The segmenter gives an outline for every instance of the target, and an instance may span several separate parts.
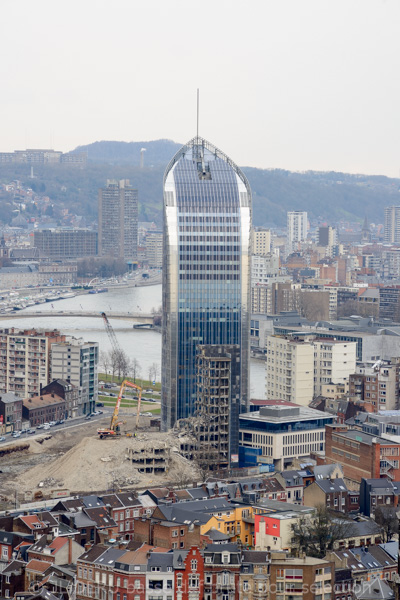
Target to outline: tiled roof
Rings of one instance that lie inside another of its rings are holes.
[[[31,559],[26,566],[26,569],[38,572],[44,573],[47,569],[49,566],[49,561],[42,561],[35,559]]]

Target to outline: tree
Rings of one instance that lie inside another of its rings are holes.
[[[388,506],[378,506],[375,510],[375,522],[381,527],[383,534],[384,542],[388,542],[393,539],[394,535],[399,533],[399,523],[396,512],[394,507]]]
[[[318,506],[314,514],[302,516],[296,523],[292,525],[292,538],[293,546],[313,557],[320,558],[325,557],[328,551],[333,550],[337,541],[350,536],[354,534],[354,526],[351,520],[347,520],[342,517],[333,516],[325,506]]]
[[[141,366],[139,362],[136,358],[132,358],[130,364],[131,371],[134,381],[135,384],[136,382],[136,378],[139,378],[141,373]]]
[[[100,364],[103,369],[107,377],[109,368],[110,368],[111,362],[110,352],[102,351],[100,353]]]
[[[156,381],[160,371],[159,366],[157,363],[152,363],[148,369],[149,381]]]

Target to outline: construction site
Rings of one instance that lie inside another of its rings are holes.
[[[59,430],[53,434],[49,432],[22,440],[18,439],[1,446],[0,500],[3,505],[16,501],[20,503],[46,498],[76,494],[82,492],[98,492],[135,487],[144,488],[170,482],[193,481],[198,477],[198,471],[195,463],[184,457],[179,449],[191,441],[183,436],[149,430],[150,417],[140,417],[140,429],[133,435],[125,436],[123,430],[119,436],[112,439],[101,439],[97,433],[99,425],[106,426],[109,422],[109,416],[95,422],[89,422],[83,426],[72,427]],[[124,415],[126,432],[135,431],[136,414]]]

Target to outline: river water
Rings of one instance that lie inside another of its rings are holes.
[[[67,335],[81,337],[86,341],[98,342],[100,351],[107,351],[111,349],[111,344],[101,318],[65,317],[58,318],[46,316],[47,313],[64,311],[64,312],[85,310],[103,312],[140,312],[149,313],[152,308],[158,309],[161,305],[162,285],[110,288],[109,292],[98,294],[86,294],[63,300],[58,300],[53,303],[48,302],[28,308],[28,312],[38,312],[43,313],[43,317],[36,317],[32,319],[23,317],[24,310],[19,312],[17,318],[9,319],[0,319],[0,327],[31,327],[52,329],[56,328]],[[161,334],[154,331],[133,329],[132,323],[114,319],[109,319],[120,345],[130,358],[135,358],[139,361],[141,368],[141,376],[147,379],[150,366],[155,363],[159,366],[157,379],[160,379],[161,365]],[[251,359],[250,384],[251,398],[263,399],[265,395],[265,379],[264,362],[257,359]]]

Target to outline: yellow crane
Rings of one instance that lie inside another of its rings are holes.
[[[120,429],[118,420],[118,416],[121,403],[122,396],[126,387],[128,386],[138,390],[138,399],[136,421],[136,430],[138,427],[140,412],[142,388],[139,386],[127,380],[124,380],[121,385],[119,393],[109,428],[99,429],[98,433],[101,439],[105,437],[112,437],[120,434]],[[114,352],[118,354],[122,354],[122,351],[120,347],[114,331],[105,312],[102,312],[101,315]]]
[[[122,397],[127,386],[138,390],[137,414],[136,417],[136,430],[138,427],[141,404],[141,400],[142,388],[128,380],[124,380],[121,385],[116,403],[114,409],[109,428],[98,429],[98,434],[101,440],[106,437],[111,437],[115,436],[120,435],[120,422],[118,422],[118,418],[121,401]]]

